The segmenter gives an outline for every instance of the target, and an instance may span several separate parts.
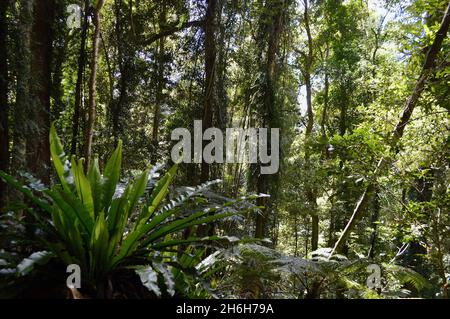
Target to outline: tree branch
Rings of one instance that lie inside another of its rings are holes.
[[[441,23],[441,25],[436,35],[432,45],[429,49],[419,77],[416,83],[414,90],[406,103],[401,117],[398,123],[392,133],[391,140],[391,149],[395,149],[399,141],[403,135],[405,126],[408,123],[420,97],[430,73],[434,66],[436,58],[441,49],[443,41],[449,29],[450,23],[450,3],[449,3]],[[362,217],[370,195],[374,189],[378,176],[380,176],[389,162],[384,156],[378,163],[373,175],[373,179],[366,188],[363,194],[358,201],[352,215],[339,239],[336,243],[329,257],[330,258],[335,253],[341,251],[350,235],[351,232]]]
[[[169,36],[184,29],[190,28],[193,27],[203,27],[205,21],[203,20],[193,20],[195,21],[190,21],[182,23],[181,26],[178,22],[178,24],[174,24],[161,31],[158,33],[152,35],[148,38],[143,40],[143,44],[145,45],[149,45],[155,42],[161,38]]]

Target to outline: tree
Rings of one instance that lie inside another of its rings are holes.
[[[65,20],[66,7],[64,1],[59,1],[55,3],[55,16],[52,27],[53,39],[53,50],[51,68],[52,79],[51,88],[51,98],[52,102],[51,109],[51,121],[58,121],[63,112],[65,107],[63,82],[64,76],[64,63],[67,58],[68,48],[70,39],[69,34],[69,29]]]
[[[2,1],[0,4],[0,47],[5,48],[0,51],[0,170],[4,171],[8,171],[9,167],[9,126],[8,128],[9,116],[8,91],[8,63],[6,46],[7,48],[7,35],[8,31],[7,20],[7,10],[9,5],[9,1]],[[6,185],[0,180],[0,208],[6,203]]]
[[[159,40],[157,60],[157,73],[158,78],[157,87],[156,98],[153,116],[152,137],[152,162],[155,163],[157,162],[158,154],[158,147],[159,135],[161,116],[161,108],[165,101],[164,97],[165,81],[166,83],[165,76],[165,38],[161,37]],[[161,5],[159,16],[159,26],[161,31],[166,24],[166,6],[164,2]]]
[[[86,42],[88,27],[88,19],[90,7],[89,0],[84,0],[84,9],[83,20],[80,38],[80,44],[78,56],[77,71],[75,94],[74,110],[73,114],[72,123],[71,154],[76,155],[77,153],[77,147],[79,135],[81,106],[83,97],[82,90],[82,86],[85,66],[86,54]]]
[[[205,94],[204,98],[203,115],[202,123],[204,131],[213,126],[213,115],[217,106],[216,103],[216,56],[217,52],[215,35],[217,28],[216,24],[217,16],[217,0],[207,0],[208,6],[206,12],[204,34],[205,32],[205,86],[204,90]],[[201,171],[201,181],[206,182],[210,177],[210,165],[202,160]]]
[[[271,128],[279,127],[280,110],[276,108],[277,68],[277,63],[276,59],[279,48],[279,41],[283,31],[283,26],[287,4],[284,0],[278,1],[266,1],[260,17],[259,26],[261,41],[259,44],[260,55],[261,59],[260,63],[262,78],[260,82],[262,95],[261,107],[259,112],[261,127],[266,127],[270,133]],[[267,223],[269,219],[269,213],[272,208],[270,202],[267,197],[258,198],[258,205],[264,206],[261,213],[256,216],[255,235],[256,238],[264,238],[267,233]],[[275,190],[276,186],[269,183],[276,183],[274,175],[266,175],[262,174],[257,170],[256,188],[258,193],[267,194],[270,189]],[[272,152],[271,137],[269,132],[268,137],[267,146],[268,152]],[[274,198],[276,192],[270,192]]]
[[[50,0],[34,1],[34,14],[31,38],[31,50],[32,54],[31,67],[32,80],[31,89],[31,94],[33,98],[33,108],[32,113],[35,126],[34,135],[28,137],[27,146],[27,152],[28,168],[34,175],[45,183],[49,183],[50,179],[49,169],[50,167],[50,147],[48,138],[50,127],[50,107],[51,85],[52,33],[52,29],[54,14],[54,1]]]
[[[413,91],[407,101],[400,119],[392,133],[390,142],[391,148],[395,150],[397,144],[403,135],[406,126],[410,119],[420,97],[425,87],[426,80],[428,79],[433,68],[437,55],[441,49],[442,43],[448,31],[450,24],[450,3],[445,12],[439,29],[431,46],[428,51],[420,74]],[[357,222],[361,219],[370,196],[375,186],[374,182],[370,182],[368,186],[364,190],[363,194],[358,201],[352,215],[343,232],[333,248],[332,254],[340,251],[345,244],[350,234]],[[389,162],[389,160],[383,157],[378,163],[376,168],[373,173],[373,177],[376,178],[380,176]]]
[[[100,11],[104,4],[104,0],[98,0],[94,9],[93,10],[93,19],[94,25],[93,44],[90,69],[89,88],[89,99],[88,118],[87,125],[85,133],[84,156],[85,160],[85,169],[87,170],[90,165],[92,154],[92,147],[94,128],[96,112],[96,91],[98,60],[100,38],[101,18]]]
[[[31,110],[31,106],[32,100],[30,92],[31,72],[31,31],[33,19],[33,1],[20,1],[19,8],[18,20],[17,37],[15,37],[15,61],[16,77],[16,99],[13,111],[14,122],[13,123],[13,141],[11,170],[16,173],[27,169],[27,165],[26,146],[27,138],[31,133],[31,127],[33,127],[32,119],[28,118]]]
[[[306,103],[307,107],[306,111],[307,117],[307,122],[305,130],[305,154],[304,158],[305,162],[305,169],[307,172],[312,170],[310,161],[311,151],[312,134],[314,123],[314,112],[312,104],[312,75],[315,57],[312,33],[311,34],[309,0],[304,0],[303,3],[304,9],[302,18],[307,40],[307,52],[300,50],[296,51],[301,55],[302,61],[301,73],[302,73],[306,90]],[[313,251],[318,249],[319,231],[319,220],[317,202],[317,197],[314,183],[311,182],[306,185],[305,191],[312,220],[311,248]]]

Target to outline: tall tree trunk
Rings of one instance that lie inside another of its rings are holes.
[[[63,65],[65,57],[66,52],[66,40],[62,40],[64,41],[63,45],[57,49],[56,56],[54,60],[54,71],[52,79],[51,92],[54,103],[51,112],[51,120],[55,121],[59,119],[61,114],[64,109],[65,105],[63,98],[63,89],[62,85],[63,75]]]
[[[48,184],[50,181],[50,149],[49,140],[50,118],[51,72],[52,40],[52,29],[54,14],[54,0],[40,0],[34,2],[34,15],[31,44],[32,58],[31,70],[33,82],[31,86],[34,103],[34,112],[32,113],[37,129],[34,136],[29,136],[27,142],[27,151],[28,169],[39,179]]]
[[[8,96],[8,66],[6,45],[7,37],[7,18],[6,14],[9,3],[10,2],[5,0],[0,2],[0,48],[2,48],[0,51],[0,170],[4,171],[8,171],[9,167],[9,138],[8,117],[9,113]],[[0,210],[6,202],[6,184],[2,181],[0,181]]]
[[[205,77],[204,100],[202,124],[203,132],[207,129],[213,126],[213,115],[217,106],[216,95],[216,55],[217,51],[216,46],[216,34],[217,24],[216,20],[217,14],[217,0],[208,0],[208,5],[206,13],[204,30],[205,36]],[[205,225],[201,225],[198,227],[196,235],[202,237],[214,234],[214,223]],[[208,181],[210,178],[210,164],[206,163],[202,158],[200,177],[202,183]],[[203,150],[206,145],[205,140],[203,143]],[[212,252],[209,248],[207,254]]]
[[[228,97],[226,84],[228,65],[227,66],[228,59],[228,55],[230,48],[230,40],[231,36],[229,33],[230,23],[233,13],[231,10],[227,11],[225,1],[219,1],[218,18],[218,32],[219,34],[217,46],[217,56],[216,71],[217,85],[216,83],[217,91],[217,106],[215,107],[216,121],[215,126],[223,130],[226,130],[228,119],[227,113]],[[227,12],[227,19],[222,22],[222,12]]]
[[[152,140],[152,163],[156,163],[158,160],[158,154],[159,132],[161,116],[161,107],[164,103],[164,96],[163,92],[165,84],[165,38],[163,37],[159,39],[159,43],[157,59],[158,69],[158,81],[157,88],[155,105],[153,117]],[[166,22],[166,7],[164,2],[160,5],[162,6],[159,17],[159,22],[160,30],[165,26]]]
[[[127,59],[125,56],[125,43],[127,40],[123,29],[124,23],[122,16],[122,8],[123,4],[122,0],[115,0],[114,4],[115,14],[115,27],[117,50],[117,57],[119,70],[120,74],[119,87],[119,95],[116,101],[112,105],[112,111],[111,115],[112,121],[112,135],[114,139],[114,145],[117,145],[120,133],[119,132],[121,129],[121,115],[124,102],[127,97],[128,75],[128,66],[126,61]]]
[[[283,26],[283,15],[285,7],[285,0],[280,1],[267,1],[264,10],[268,17],[263,16],[259,19],[269,21],[260,21],[264,36],[267,37],[267,43],[266,60],[263,67],[263,71],[265,75],[265,81],[262,88],[263,96],[263,108],[261,113],[262,121],[262,127],[268,128],[267,147],[269,153],[272,149],[270,131],[274,128],[278,127],[280,114],[276,111],[276,98],[275,98],[277,78],[276,67],[276,57],[279,47],[279,42]],[[270,193],[272,197],[270,202],[267,197],[257,198],[257,205],[264,207],[256,217],[255,226],[255,238],[263,238],[267,236],[267,231],[266,227],[269,217],[269,212],[272,208],[271,206],[276,189],[275,182],[276,176],[272,175],[266,175],[256,171],[257,177],[257,192],[265,194]],[[270,192],[270,188],[275,191]]]
[[[450,25],[450,3],[449,3],[446,10],[439,29],[431,46],[429,49],[419,77],[412,93],[405,105],[402,115],[400,119],[392,133],[391,140],[391,149],[395,150],[399,141],[403,135],[404,129],[410,119],[420,97],[425,87],[425,84],[434,66],[436,58],[442,46],[442,43],[446,36]],[[366,188],[357,203],[352,215],[339,239],[338,239],[330,256],[337,252],[340,252],[345,245],[351,232],[362,217],[366,207],[369,198],[375,187],[376,180],[382,173],[389,164],[389,160],[383,157],[378,163],[373,175],[373,180]]]
[[[56,7],[56,16],[54,26],[54,51],[52,62],[52,76],[51,93],[53,101],[51,113],[51,121],[58,120],[64,108],[64,104],[63,98],[64,90],[62,86],[63,74],[63,65],[66,57],[67,45],[69,40],[68,35],[68,29],[64,20],[66,7],[64,2],[58,0],[55,5]]]
[[[375,258],[375,253],[376,245],[378,234],[378,220],[380,212],[380,207],[379,192],[377,188],[373,195],[373,211],[374,209],[371,219],[371,224],[372,232],[370,238],[370,245],[368,254],[368,258],[372,260]]]
[[[329,98],[329,89],[330,85],[329,80],[329,75],[328,62],[330,49],[329,48],[329,44],[327,41],[326,45],[325,54],[323,61],[325,65],[324,86],[324,97],[323,108],[320,126],[321,128],[321,137],[323,142],[327,141],[327,124],[328,120]],[[334,242],[335,224],[334,204],[334,200],[332,200],[332,206],[330,210],[328,235],[327,246],[331,246]],[[323,160],[329,158],[329,147],[328,143],[325,143],[323,151],[322,156]]]
[[[297,212],[294,212],[294,233],[295,243],[294,256],[297,257],[298,255],[298,242],[299,238],[298,233],[298,216]]]
[[[96,113],[96,81],[97,77],[98,55],[99,50],[100,38],[101,18],[100,11],[104,3],[104,0],[98,0],[95,8],[93,14],[94,29],[93,40],[93,50],[91,60],[91,66],[89,82],[89,101],[88,118],[86,130],[85,135],[85,145],[84,149],[85,167],[86,171],[89,168],[92,155],[92,147],[93,135]]]
[[[27,137],[30,133],[30,120],[28,116],[31,109],[31,104],[32,100],[30,96],[31,70],[31,32],[33,17],[33,1],[23,0],[19,4],[19,12],[14,14],[18,15],[18,28],[16,36],[14,37],[15,43],[15,60],[17,76],[16,89],[16,101],[13,112],[14,117],[13,132],[13,143],[11,169],[15,174],[27,168],[26,153],[26,141]],[[19,201],[22,196],[14,191],[14,198]]]
[[[343,92],[343,99],[341,99],[339,107],[340,112],[339,121],[339,134],[340,136],[344,136],[347,130],[347,116],[348,98],[347,85],[348,84],[344,83],[339,84],[341,85],[340,91]]]
[[[216,53],[216,43],[215,39],[216,25],[216,18],[217,0],[208,0],[208,6],[206,14],[205,29],[205,90],[203,114],[203,131],[211,127],[212,127],[213,116],[214,108],[216,107],[215,102],[215,75]],[[202,160],[201,169],[201,181],[206,182],[210,177],[210,165]]]
[[[326,129],[328,117],[329,94],[329,72],[328,68],[329,48],[329,44],[327,43],[326,45],[324,61],[325,63],[324,89],[324,102],[322,115],[321,122],[320,126],[321,124],[322,139],[325,140],[327,136]],[[328,145],[326,145],[325,154],[327,154],[328,150]]]
[[[314,124],[314,113],[312,105],[312,90],[311,75],[314,56],[313,47],[313,41],[310,26],[308,0],[304,0],[304,10],[303,19],[304,21],[308,44],[308,51],[305,55],[304,69],[303,73],[305,81],[307,106],[307,115],[308,119],[305,132],[305,168],[308,172],[312,170],[310,159],[311,153],[310,146],[311,148],[311,137]],[[312,221],[311,246],[312,252],[318,248],[319,230],[319,219],[317,205],[316,192],[312,183],[306,183],[306,196]]]
[[[217,45],[216,82],[216,104],[214,116],[214,126],[217,127],[223,131],[225,131],[228,123],[228,99],[227,86],[228,58],[231,42],[230,40],[232,36],[232,23],[234,15],[233,10],[228,9],[226,1],[221,0],[218,4],[218,11],[217,26],[218,30]],[[213,170],[212,177],[225,180],[225,172],[226,166],[220,165],[213,165],[211,169]],[[226,19],[221,18],[226,15]],[[223,183],[222,187],[226,187]]]
[[[82,85],[85,65],[86,55],[86,42],[88,26],[89,4],[89,0],[85,0],[84,5],[84,17],[82,26],[81,37],[78,59],[77,76],[75,91],[75,99],[74,108],[72,129],[71,150],[71,154],[76,155],[77,153],[77,146],[79,135],[80,119],[82,96]]]

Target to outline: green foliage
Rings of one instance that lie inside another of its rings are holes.
[[[93,160],[86,176],[83,167],[83,160],[73,157],[69,163],[58,136],[52,126],[50,137],[52,158],[60,183],[42,191],[42,196],[38,197],[29,189],[4,172],[0,172],[2,178],[21,192],[49,215],[43,216],[34,213],[43,228],[56,235],[56,241],[50,240],[46,242],[47,248],[60,258],[65,264],[79,264],[83,273],[83,280],[95,287],[101,285],[112,272],[119,267],[145,263],[152,260],[154,256],[184,244],[190,244],[215,238],[199,238],[193,237],[175,240],[174,235],[188,228],[222,219],[237,214],[236,212],[221,212],[214,214],[215,209],[207,209],[184,214],[175,202],[165,206],[161,205],[169,193],[169,187],[176,173],[177,166],[173,166],[156,184],[149,196],[144,196],[149,177],[149,169],[127,184],[123,191],[119,191],[118,186],[122,156],[121,141],[108,161],[102,175],[97,160]],[[169,283],[170,273],[159,263],[153,263],[153,267],[138,268],[138,272],[146,286],[156,292],[152,285],[156,283],[154,267]],[[173,284],[168,284],[167,288],[173,295]],[[183,200],[196,193],[186,194]]]
[[[291,299],[302,298],[368,298],[373,299],[406,297],[412,295],[409,286],[419,291],[430,287],[430,283],[416,271],[398,264],[388,263],[382,263],[381,286],[377,289],[370,289],[366,282],[369,274],[366,269],[373,261],[363,258],[351,260],[344,256],[336,254],[330,257],[330,248],[322,248],[314,252],[307,258],[296,257],[284,254],[278,251],[267,247],[251,243],[253,244],[241,244],[235,247],[216,252],[201,262],[197,267],[204,276],[216,276],[213,287],[218,295],[227,298],[262,298],[287,298]],[[217,276],[225,272],[226,276]]]
[[[274,258],[278,257],[282,254],[267,247],[254,243],[243,243],[237,246],[217,252],[209,256],[200,263],[197,267],[204,277],[213,277],[213,283],[212,287],[219,296],[226,298],[271,298],[276,296],[278,285],[276,284],[280,277],[276,272],[271,262]]]

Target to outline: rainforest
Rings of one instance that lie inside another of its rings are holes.
[[[235,299],[237,303],[225,307],[257,305],[257,309],[281,311],[277,304],[260,304],[258,300],[343,299],[450,299],[450,4],[448,0],[0,0],[0,299],[113,299],[184,300],[180,312],[189,309],[211,317],[214,308],[207,300]],[[190,305],[191,298],[204,301]]]

